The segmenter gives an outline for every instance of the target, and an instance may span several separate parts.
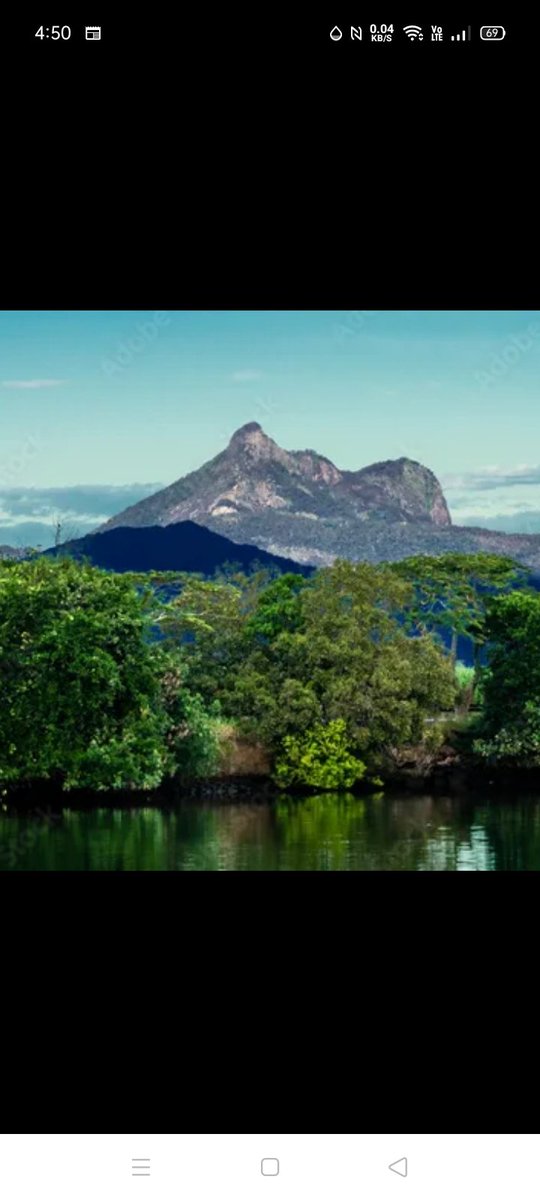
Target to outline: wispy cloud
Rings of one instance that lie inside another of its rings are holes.
[[[477,471],[459,474],[450,474],[441,477],[441,482],[446,489],[468,489],[480,491],[528,485],[540,485],[540,465],[521,464],[514,467],[502,467],[497,465],[481,468]]]
[[[262,372],[260,370],[248,369],[244,369],[233,372],[232,379],[235,382],[246,382],[259,380],[262,376]]]
[[[440,476],[453,521],[458,524],[478,525],[509,532],[538,532],[540,525],[540,465],[519,464],[512,467],[496,465],[485,466],[475,471]]]
[[[24,390],[25,389],[38,389],[59,386],[67,383],[69,380],[61,379],[32,379],[28,380],[15,380],[1,381],[4,388]]]

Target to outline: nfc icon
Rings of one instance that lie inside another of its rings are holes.
[[[350,30],[351,40],[362,40],[362,31],[361,27],[357,27],[351,26]]]

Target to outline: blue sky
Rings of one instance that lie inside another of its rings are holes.
[[[45,527],[52,514],[63,512],[83,532],[126,504],[198,467],[221,450],[237,427],[254,419],[286,449],[315,448],[343,468],[354,469],[382,459],[406,455],[431,467],[443,482],[454,521],[503,528],[540,529],[540,311],[454,311],[152,312],[4,312],[0,314],[0,393],[2,440],[0,451],[0,542],[27,536],[27,527]]]

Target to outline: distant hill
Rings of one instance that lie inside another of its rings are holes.
[[[307,570],[294,561],[269,553],[254,546],[238,544],[191,521],[186,521],[163,527],[119,527],[73,540],[44,552],[49,556],[67,553],[76,558],[88,558],[94,565],[120,572],[127,571],[186,571],[210,575],[227,563],[235,563],[248,572],[260,567],[274,567],[280,570],[306,574]]]
[[[26,557],[27,551],[23,548],[17,548],[6,545],[0,545],[0,559],[11,558],[20,559]]]

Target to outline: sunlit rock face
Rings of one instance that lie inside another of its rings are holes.
[[[352,471],[339,470],[330,460],[312,450],[286,451],[268,436],[256,421],[238,428],[225,449],[202,467],[118,514],[101,527],[100,532],[118,527],[168,526],[191,520],[240,544],[248,544],[304,565],[329,566],[337,557],[374,562],[398,560],[412,555],[483,551],[511,556],[540,574],[540,535],[513,534],[453,525],[440,484],[431,470],[407,457],[380,462]]]
[[[165,525],[191,519],[239,542],[247,539],[263,547],[287,546],[287,557],[293,546],[300,561],[328,562],[342,551],[344,538],[351,557],[355,557],[355,533],[364,522],[386,522],[427,523],[433,526],[450,526],[450,516],[440,485],[431,470],[407,458],[379,463],[352,472],[341,470],[328,459],[313,450],[288,451],[282,448],[254,421],[236,430],[225,450],[197,470],[115,516],[102,527]]]

